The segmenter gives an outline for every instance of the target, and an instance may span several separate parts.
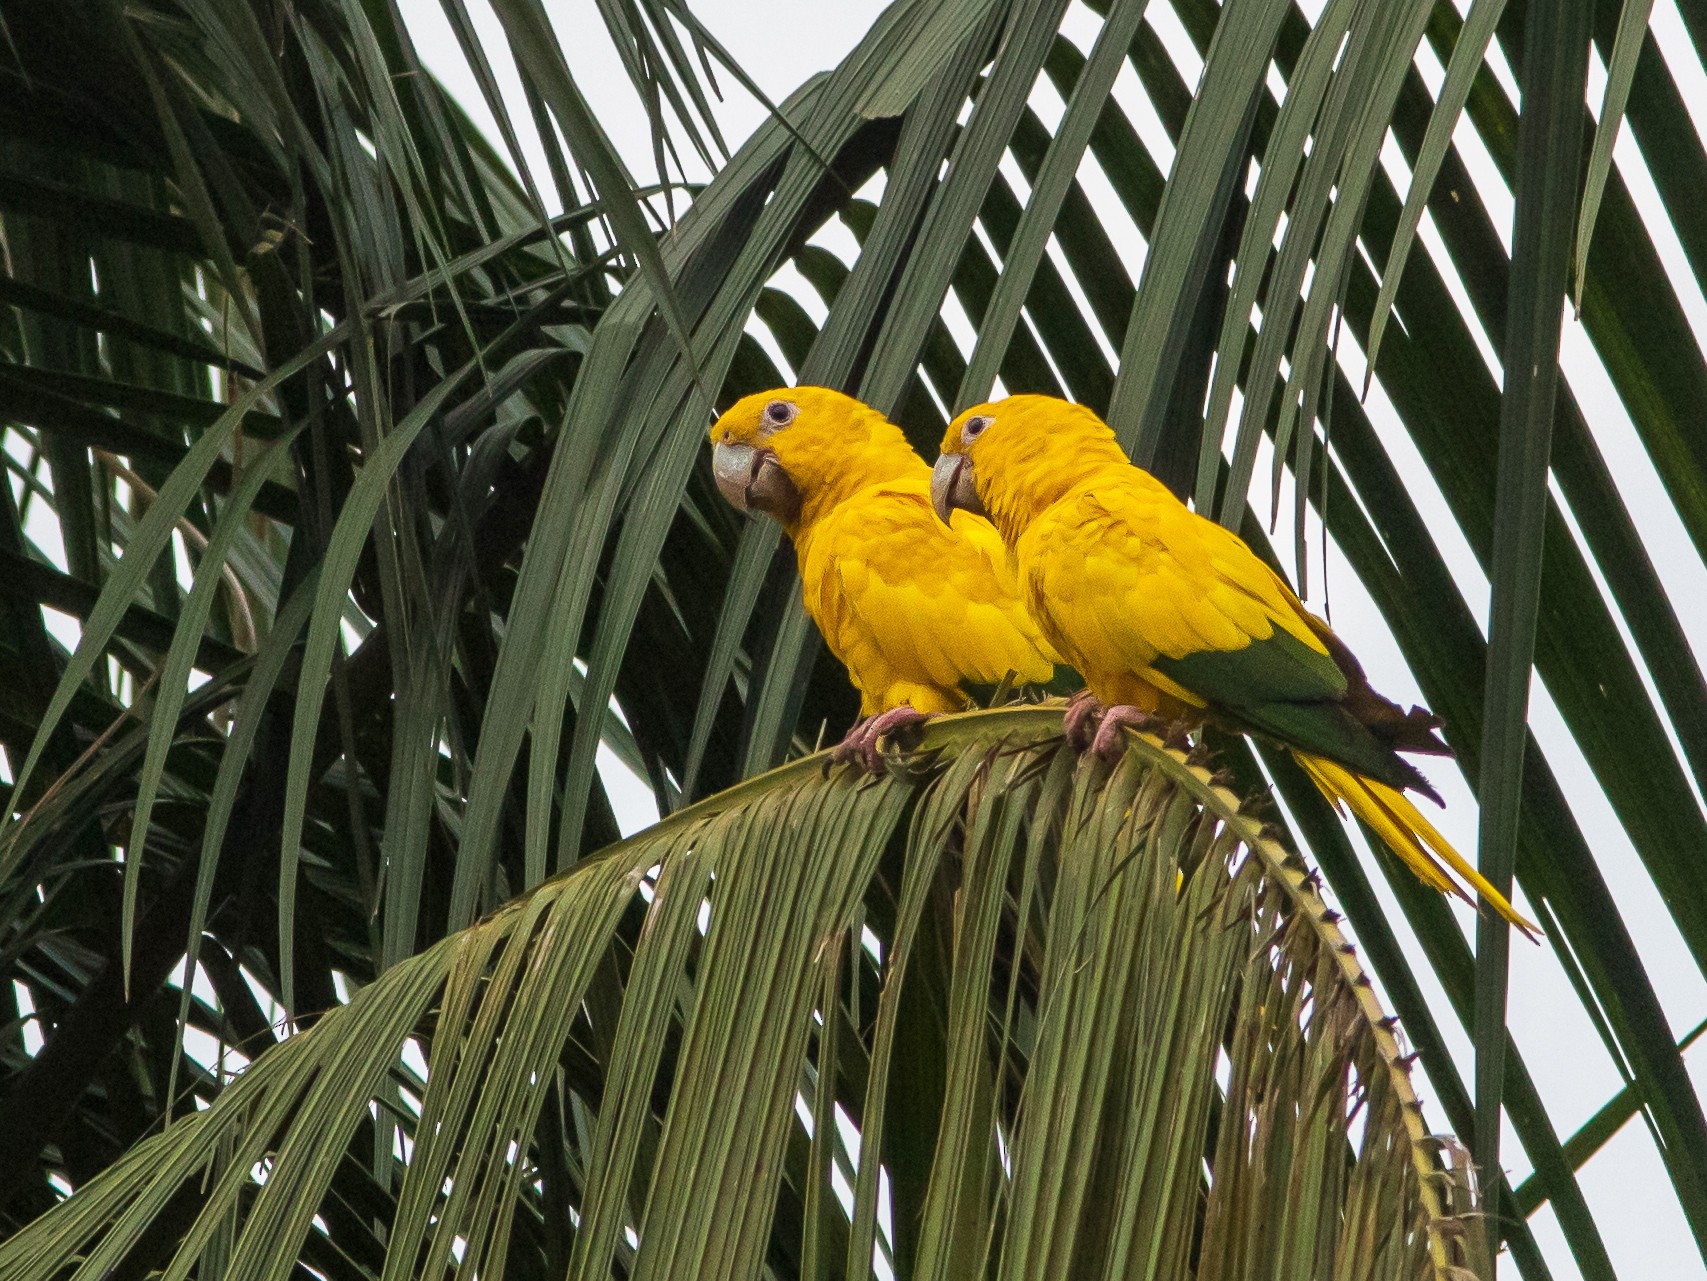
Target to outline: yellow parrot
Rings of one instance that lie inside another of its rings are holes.
[[[1066,730],[1081,746],[1098,701],[1105,706],[1092,748],[1107,757],[1122,750],[1121,726],[1210,719],[1239,731],[1257,733],[1284,745],[1335,807],[1350,806],[1429,886],[1470,899],[1449,868],[1526,934],[1536,929],[1446,841],[1403,792],[1407,789],[1440,798],[1398,751],[1450,755],[1450,748],[1433,733],[1440,720],[1421,708],[1404,711],[1374,691],[1352,653],[1234,533],[1190,510],[1156,479],[1129,461],[1110,428],[1089,409],[1046,396],[1022,395],[968,409],[949,425],[932,478],[932,504],[945,520],[958,508],[988,516],[1015,554],[1022,595],[1048,643],[1084,676],[1090,697],[1069,705]]]
[[[721,493],[738,509],[763,513],[778,521],[794,541],[806,609],[861,694],[861,718],[837,749],[837,760],[857,757],[874,771],[880,767],[879,740],[932,715],[968,707],[962,684],[998,684],[1011,674],[1029,684],[1049,681],[1055,662],[1022,604],[1002,538],[986,520],[965,512],[946,525],[932,513],[929,467],[893,424],[861,402],[833,390],[806,386],[747,395],[720,417],[710,431],[714,477]]]

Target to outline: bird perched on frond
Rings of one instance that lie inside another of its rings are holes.
[[[897,428],[875,410],[837,391],[805,386],[750,394],[725,412],[711,429],[714,477],[721,492],[735,507],[777,519],[794,542],[807,611],[861,694],[861,718],[838,749],[838,758],[858,757],[877,770],[880,740],[930,716],[968,707],[963,685],[1049,681],[1055,663],[1022,605],[1001,537],[984,518],[964,512],[945,525],[931,511],[929,467]]]
[[[1404,791],[1440,798],[1400,751],[1449,756],[1452,750],[1434,733],[1440,720],[1419,707],[1405,711],[1374,691],[1351,651],[1236,534],[1188,509],[1160,482],[1130,462],[1109,427],[1089,409],[1048,396],[1023,395],[969,409],[949,424],[932,477],[932,502],[944,520],[964,509],[989,516],[1015,554],[1022,596],[1048,643],[1083,675],[1092,701],[1078,700],[1067,709],[1067,735],[1083,744],[1089,721],[1101,715],[1092,747],[1106,757],[1123,748],[1121,726],[1210,720],[1284,745],[1324,795],[1361,817],[1429,886],[1468,898],[1456,875],[1519,929],[1534,930],[1417,809]]]

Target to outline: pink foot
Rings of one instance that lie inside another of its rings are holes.
[[[1127,744],[1122,730],[1127,727],[1155,732],[1165,729],[1162,720],[1136,707],[1128,705],[1117,705],[1106,708],[1091,745],[1091,751],[1109,763],[1117,762],[1125,752]]]
[[[1066,742],[1074,750],[1081,753],[1089,747],[1104,707],[1087,689],[1082,689],[1071,696],[1064,711],[1063,730]]]
[[[881,741],[907,728],[918,725],[930,718],[909,705],[902,705],[856,723],[832,753],[832,760],[838,763],[858,760],[870,774],[882,773],[883,768]]]
[[[843,738],[831,751],[831,761],[837,764],[846,763],[859,757],[864,734],[873,717],[865,717],[855,722]]]

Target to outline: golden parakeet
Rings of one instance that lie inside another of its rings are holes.
[[[1469,898],[1448,867],[1506,918],[1526,930],[1533,929],[1403,795],[1407,789],[1440,799],[1399,751],[1451,755],[1434,731],[1439,719],[1420,708],[1405,711],[1373,691],[1352,653],[1234,533],[1192,512],[1161,483],[1129,461],[1109,427],[1088,409],[1050,397],[1023,395],[969,409],[950,423],[932,479],[932,503],[945,519],[957,508],[989,516],[1015,554],[1023,598],[1049,644],[1083,674],[1090,694],[1107,707],[1094,746],[1105,755],[1121,747],[1121,724],[1207,719],[1284,744],[1328,799],[1361,817],[1428,885]],[[1093,704],[1069,708],[1068,736],[1080,736]]]
[[[1005,546],[991,524],[967,512],[945,525],[932,514],[929,467],[892,423],[857,400],[830,389],[798,387],[748,395],[721,416],[711,430],[714,475],[720,491],[736,508],[764,513],[778,521],[794,541],[807,611],[861,694],[861,717],[838,751],[878,768],[878,739],[931,714],[962,710],[968,705],[962,684],[997,684],[1012,674],[1023,682],[1047,682],[1055,665],[1018,597]]]

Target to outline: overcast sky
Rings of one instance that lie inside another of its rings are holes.
[[[1540,683],[1531,718],[1579,821],[1594,844],[1678,1036],[1707,1016],[1707,986]],[[1561,1136],[1566,1137],[1619,1089],[1621,1082],[1549,949],[1514,943],[1511,1027]],[[1693,551],[1584,333],[1567,319],[1562,361],[1688,634],[1707,638],[1707,571]],[[1701,1276],[1701,1263],[1647,1130],[1634,1120],[1583,1170],[1582,1182],[1621,1277]],[[693,10],[767,93],[779,101],[813,73],[832,67],[866,31],[882,6],[869,0],[691,0]],[[609,42],[597,35],[597,9],[584,2],[550,6],[573,71],[641,183],[656,177],[646,117]],[[1402,701],[1418,698],[1415,683],[1380,617],[1334,549],[1327,565],[1335,625],[1363,658],[1377,686]],[[1485,610],[1487,583],[1402,429],[1383,432],[1474,608]],[[426,62],[499,144],[491,119],[435,0],[403,0]],[[1640,154],[1626,132],[1616,156],[1700,338],[1707,333],[1707,307],[1640,168]],[[1652,22],[1690,110],[1707,113],[1707,84],[1682,32],[1674,0],[1658,0]],[[469,0],[489,55],[513,99],[513,114],[542,187],[549,183],[499,26],[483,0]],[[1437,764],[1430,775],[1448,801],[1440,828],[1466,851],[1476,844],[1476,809],[1457,770]],[[732,149],[763,119],[763,108],[726,77],[717,116]],[[641,827],[655,816],[649,791],[606,757],[606,773],[625,828]],[[1456,135],[1494,217],[1510,222],[1510,199],[1467,126]],[[1548,1208],[1531,1221],[1558,1278],[1577,1275]],[[1165,5],[1152,5],[1150,17],[1189,79],[1199,64]],[[1128,74],[1116,92],[1151,146],[1161,132]],[[1467,1037],[1448,1015],[1443,993],[1433,1000],[1467,1083],[1474,1079]],[[1504,1158],[1515,1179],[1529,1173],[1522,1149],[1508,1127]],[[1098,21],[1081,7],[1067,29],[1076,41],[1094,36]],[[1377,386],[1367,408],[1378,425],[1396,421]],[[1119,245],[1137,279],[1143,245],[1132,235]],[[1438,85],[1441,68],[1426,54],[1418,64],[1431,87]],[[1707,1080],[1700,1048],[1687,1057],[1699,1089]],[[1407,175],[1395,147],[1383,161],[1401,184]],[[1047,92],[1035,104],[1047,122],[1060,113]],[[1095,174],[1084,175],[1093,202],[1104,196]],[[1320,607],[1321,565],[1311,565],[1310,580]],[[1484,336],[1482,346],[1492,367],[1497,341]],[[1347,345],[1348,372],[1358,371],[1359,355]],[[1382,892],[1391,918],[1403,922],[1392,897]],[[1597,96],[1604,77],[1596,67],[1590,96]],[[1494,69],[1510,85],[1510,72],[1501,61]],[[1425,225],[1424,248],[1439,244]],[[703,177],[687,153],[690,177]],[[1437,1107],[1429,1120],[1445,1125]]]

